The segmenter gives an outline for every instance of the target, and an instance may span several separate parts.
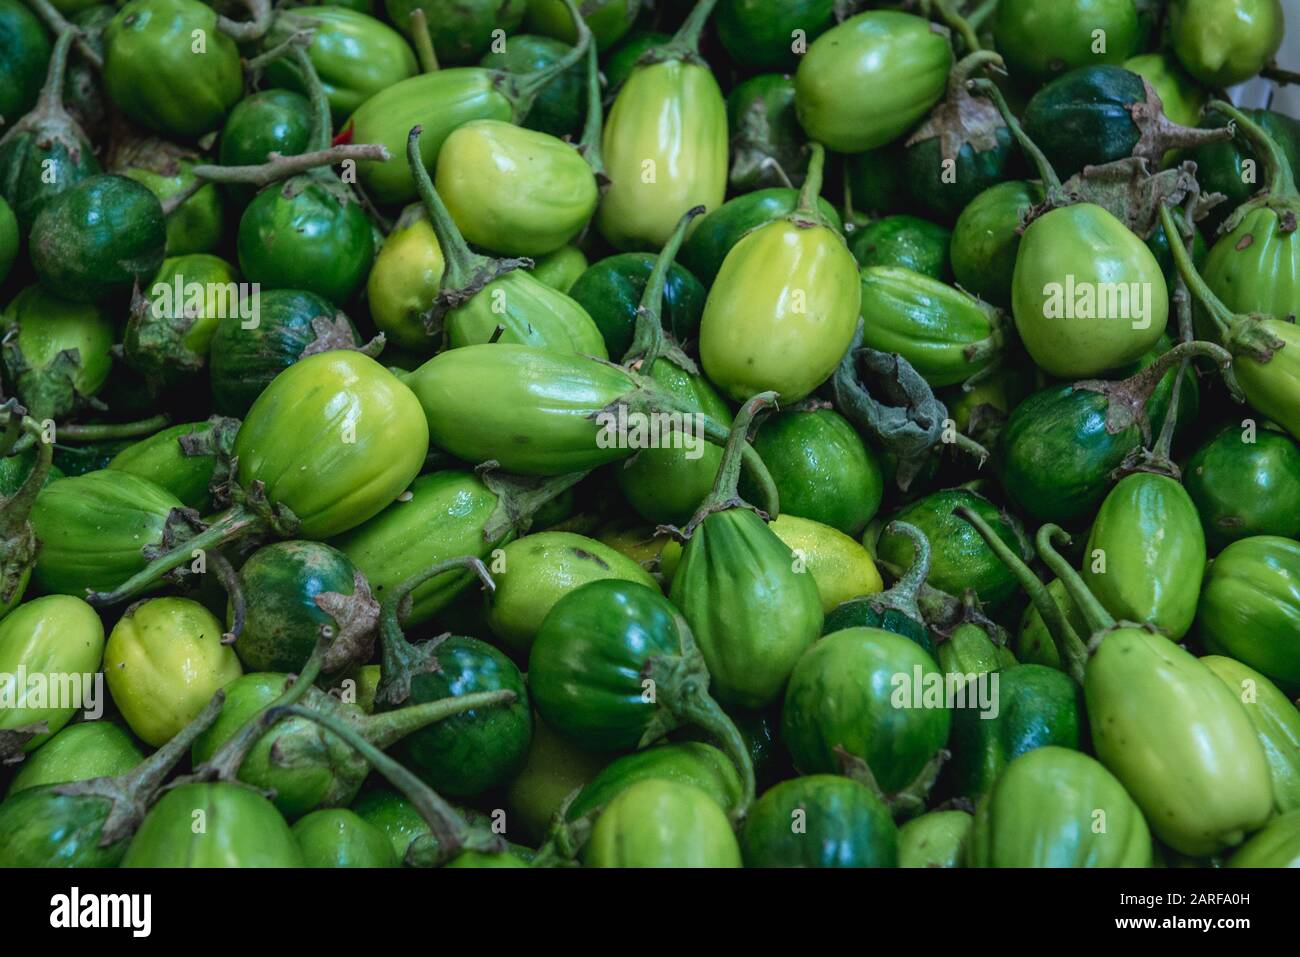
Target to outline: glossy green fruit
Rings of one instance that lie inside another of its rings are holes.
[[[48,200],[33,223],[28,245],[33,267],[44,285],[77,302],[95,302],[130,290],[135,283],[143,284],[155,274],[162,263],[166,240],[166,228],[162,208],[157,198],[147,188],[126,177],[105,175],[92,177]]]
[[[828,614],[843,603],[860,597],[878,594],[884,590],[883,580],[871,556],[859,542],[838,530],[814,521],[783,513],[769,524],[770,528],[793,553],[796,573],[810,575],[816,585],[824,614]]]
[[[1034,221],[1025,231],[1018,254],[1013,282],[1013,312],[1020,337],[1034,362],[1050,374],[1067,380],[1089,377],[1131,363],[1153,347],[1164,332],[1169,314],[1168,292],[1163,273],[1150,250],[1116,218],[1098,205],[1084,203],[1057,209]]]
[[[109,97],[128,117],[151,130],[193,139],[218,128],[244,91],[239,53],[234,41],[218,28],[216,11],[199,0],[129,0],[110,23],[104,34],[104,83]]]
[[[810,45],[796,72],[797,108],[800,121],[811,138],[838,152],[855,153],[875,149],[896,139],[920,120],[943,95],[952,57],[948,42],[922,18],[889,10],[873,10],[850,18],[829,30]],[[869,97],[848,95],[850,90],[875,89],[878,94]]]
[[[591,33],[598,49],[603,51],[621,39],[632,26],[642,8],[642,0],[592,0],[578,8]],[[563,0],[529,0],[525,23],[527,28],[550,37],[556,37],[570,44],[577,41],[577,32],[573,18]]]
[[[178,598],[156,598],[132,605],[114,627],[104,651],[106,679],[112,698],[133,732],[146,743],[158,748],[173,738],[203,710],[214,694],[243,673],[233,650],[222,642],[224,628],[208,610],[193,600]]]
[[[617,90],[626,82],[641,58],[652,49],[663,46],[673,39],[672,35],[654,30],[634,30],[609,52],[602,65],[602,72],[609,90]]]
[[[244,416],[253,403],[279,374],[304,356],[332,349],[360,347],[361,341],[350,321],[327,299],[311,291],[275,289],[259,293],[256,314],[241,305],[240,314],[222,317],[210,342],[210,380],[214,406],[223,415]]]
[[[752,443],[768,469],[777,488],[783,515],[792,515],[822,523],[857,538],[878,511],[883,495],[883,478],[877,458],[845,418],[830,408],[807,411],[785,410],[765,419]],[[753,501],[757,492],[742,474],[741,493],[746,500]]]
[[[974,198],[957,219],[951,238],[950,249],[953,276],[962,288],[1002,308],[1011,307],[1014,271],[1021,242],[1021,229],[1025,216],[1032,207],[1044,199],[1041,185],[1020,181],[1011,181],[994,185]]]
[[[166,254],[173,257],[208,252],[220,243],[224,229],[224,213],[221,194],[215,184],[199,186],[197,191],[166,217]],[[172,197],[190,189],[198,180],[191,170],[194,163],[192,159],[174,159],[168,162],[159,162],[157,168],[135,165],[120,169],[122,174],[143,184],[162,202],[166,202]]]
[[[575,283],[587,270],[590,264],[585,254],[577,246],[567,245],[553,252],[537,258],[531,270],[531,274],[542,283],[565,294],[570,294]]]
[[[0,115],[10,122],[26,113],[35,103],[42,85],[51,53],[51,43],[40,21],[29,9],[17,0],[0,0]]]
[[[583,853],[583,862],[587,867],[653,868],[672,867],[742,867],[741,854],[726,815],[706,793],[689,785],[663,780],[645,780],[631,786],[612,801],[598,819]]]
[[[823,637],[802,657],[792,673],[782,709],[781,736],[800,772],[807,774],[832,774],[841,771],[837,746],[866,762],[881,788],[889,794],[909,786],[947,740],[952,716],[943,696],[944,678],[932,659],[914,643],[901,636],[875,628],[852,628]]]
[[[1055,668],[1061,668],[1059,653],[1050,633],[1037,608],[1031,603],[1022,615],[1016,635],[1014,652],[1018,661]],[[1061,609],[1076,634],[1082,635],[1088,632],[1086,623],[1060,580],[1055,578],[1046,585],[1049,595]]]
[[[579,62],[543,86],[523,122],[524,127],[562,138],[567,136],[577,138],[582,128],[587,102],[587,93],[584,66]],[[502,50],[487,53],[479,63],[483,67],[516,75],[522,75],[544,69],[562,59],[571,50],[571,44],[548,36],[517,34],[509,38]]]
[[[533,847],[542,843],[556,814],[570,795],[588,784],[607,763],[609,757],[590,753],[574,745],[548,727],[538,716],[534,714],[534,732],[524,765],[505,790],[510,836]],[[650,754],[659,749],[650,749],[635,755]]]
[[[475,62],[485,53],[498,35],[497,29],[510,34],[520,25],[526,9],[526,0],[384,0],[384,8],[389,20],[409,36],[414,28],[409,14],[417,8],[425,11],[430,35],[439,64],[458,65]]]
[[[647,253],[623,253],[601,259],[586,269],[569,290],[569,295],[587,311],[598,327],[611,357],[622,357],[632,344],[638,308],[657,256]],[[664,327],[679,344],[696,338],[706,299],[706,291],[693,274],[680,264],[672,264],[665,280],[661,319]]]
[[[1268,761],[1273,785],[1274,806],[1278,815],[1300,809],[1300,714],[1293,703],[1268,679],[1253,669],[1231,658],[1211,655],[1199,659],[1237,695],[1251,719]]]
[[[953,489],[933,493],[905,507],[894,516],[896,520],[913,525],[925,535],[931,544],[932,562],[929,582],[936,588],[960,597],[968,587],[974,589],[982,602],[994,605],[1004,602],[1017,588],[1015,579],[975,530],[952,512],[960,505],[973,509],[996,529],[1000,538],[1014,550],[1021,550],[1019,536],[1008,518],[986,499],[968,490]],[[884,533],[877,544],[877,556],[898,570],[911,567],[915,548],[910,539],[901,534]]]
[[[309,6],[294,6],[290,16],[279,19],[268,35],[269,45],[284,42],[296,29],[307,28],[313,32],[307,52],[327,97],[335,120],[343,120],[372,95],[416,74],[418,69],[414,53],[402,35],[385,23],[366,13],[339,6]],[[303,94],[310,93],[297,63],[290,57],[279,57],[265,67],[265,78],[269,85],[286,87]]]
[[[78,597],[50,595],[20,604],[0,621],[0,672],[7,676],[5,708],[0,709],[0,728],[9,733],[43,722],[47,730],[20,741],[26,753],[40,747],[65,725],[78,710],[91,710],[95,704],[89,684],[99,667],[104,654],[103,627],[94,611]],[[21,672],[29,677],[25,684],[17,677]],[[71,693],[77,700],[64,701]]]
[[[403,763],[441,794],[456,798],[474,797],[513,778],[523,765],[533,731],[532,712],[521,671],[499,650],[478,639],[454,636],[439,640],[435,654],[439,669],[413,676],[408,704],[420,704],[478,692],[510,690],[518,697],[512,702],[450,716],[407,735],[400,747]]]
[[[798,121],[795,106],[795,89],[792,77],[780,74],[761,74],[738,85],[728,97],[727,106],[732,158],[728,182],[732,189],[743,192],[761,187],[775,187],[787,182],[800,183],[808,169],[808,154],[806,136]]]
[[[254,165],[265,163],[269,154],[274,152],[284,156],[298,155],[307,151],[311,132],[311,108],[307,97],[288,89],[269,89],[253,93],[240,100],[230,112],[222,129],[218,147],[219,163],[229,166]],[[254,186],[227,184],[224,189],[242,209],[257,193]]]
[[[806,46],[835,24],[835,5],[833,0],[721,0],[714,17],[714,22],[723,45],[733,60],[751,69],[764,70],[794,70],[799,60],[799,52],[793,50],[795,36]]]
[[[449,344],[452,349],[491,343],[520,344],[602,360],[607,357],[603,339],[595,323],[585,310],[570,297],[542,283],[525,270],[516,268],[491,282],[467,302],[452,309],[444,319]]]
[[[348,809],[334,808],[315,811],[298,820],[291,829],[301,851],[304,865],[315,868],[389,868],[399,866],[399,861],[386,834]]]
[[[836,867],[840,868],[897,867],[899,832],[885,804],[865,786],[848,778],[827,774],[814,774],[782,782],[765,793],[755,804],[747,820],[740,841],[746,867]]]
[[[1276,817],[1263,829],[1250,838],[1224,865],[1229,868],[1300,868],[1300,811]]]
[[[22,290],[10,303],[3,318],[11,337],[4,350],[3,359],[8,381],[29,412],[40,421],[65,417],[102,389],[112,368],[112,348],[115,336],[114,326],[105,310],[96,304],[70,302],[48,291],[43,286],[35,285]]]
[[[1098,63],[1121,63],[1138,52],[1143,37],[1134,0],[1062,0],[1056,3],[1044,4],[1029,0],[1006,0],[999,4],[993,27],[997,47],[1015,77],[1027,83],[1040,83],[1068,70]],[[1104,46],[1098,50],[1098,36],[1104,39]]]
[[[696,221],[690,234],[681,251],[680,260],[706,286],[712,286],[730,250],[750,231],[793,214],[799,204],[799,191],[791,188],[773,188],[754,191],[735,197]],[[826,199],[818,200],[818,211],[837,232],[843,230],[839,214]]]
[[[364,606],[369,590],[353,563],[340,551],[320,542],[288,541],[269,544],[255,551],[239,570],[239,581],[246,601],[244,624],[234,648],[244,666],[251,671],[300,672],[316,644],[321,627],[330,626],[341,632],[340,624],[352,609]],[[228,612],[227,621],[232,624],[232,614]]]
[[[429,826],[415,806],[405,798],[390,790],[376,789],[364,793],[353,802],[352,808],[362,819],[378,828],[388,837],[396,857],[401,864],[405,865],[407,853],[413,841],[430,833]]]
[[[1172,0],[1168,11],[1174,51],[1185,68],[1197,79],[1214,88],[1229,87],[1255,76],[1277,53],[1283,40],[1285,19],[1281,0]]]
[[[1206,575],[1197,612],[1197,630],[1208,651],[1229,656],[1263,673],[1289,693],[1300,692],[1300,542],[1276,536],[1254,536],[1232,543],[1217,556]]]
[[[700,742],[683,742],[652,747],[617,758],[588,781],[569,805],[565,813],[565,820],[574,821],[584,816],[597,814],[616,797],[633,785],[644,780],[664,780],[692,786],[711,796],[721,809],[729,813],[740,807],[742,796],[742,783],[734,765],[724,753],[711,745]]]
[[[220,428],[225,433],[229,432],[233,420],[228,420],[216,426],[210,421],[177,425],[131,444],[113,457],[106,467],[127,472],[153,482],[178,498],[185,506],[203,512],[210,511],[211,498],[210,489],[218,456],[205,448],[199,451],[204,442],[214,438],[214,428]],[[188,454],[187,447],[194,449],[199,454]]]
[[[909,820],[898,829],[898,866],[904,868],[956,868],[962,865],[965,843],[973,825],[972,814],[959,810],[935,810]]]
[[[128,365],[148,381],[159,386],[176,385],[191,379],[205,367],[213,338],[222,320],[239,312],[242,298],[234,268],[219,257],[200,253],[165,259],[158,273],[133,306],[124,336],[123,356]]]
[[[1175,850],[1192,855],[1208,855],[1233,846],[1266,821],[1272,810],[1272,786],[1266,755],[1244,706],[1213,672],[1170,639],[1142,628],[1120,624],[1105,633],[1088,663],[1084,691],[1093,744],[1098,758],[1120,780],[1147,817],[1156,836]],[[1176,776],[1159,773],[1166,766],[1180,769]]]
[[[1197,609],[1200,581],[1206,562],[1206,545],[1199,517],[1190,496],[1175,479],[1140,471],[1122,478],[1103,501],[1088,538],[1082,572],[1085,582],[1110,614],[1121,620],[1148,624],[1178,641],[1190,628]]]
[[[304,867],[303,854],[288,825],[270,801],[245,786],[224,782],[186,784],[168,791],[148,813],[121,862],[123,867],[237,867]],[[206,826],[200,830],[193,825],[200,818]]]
[[[42,545],[33,572],[33,581],[42,591],[83,597],[87,591],[112,590],[146,566],[142,548],[160,543],[171,511],[184,507],[178,498],[154,483],[124,471],[104,469],[50,482],[39,495],[29,518]]]
[[[1225,195],[1226,201],[1212,209],[1200,226],[1210,236],[1244,202],[1252,197],[1264,184],[1263,171],[1260,167],[1261,158],[1252,142],[1240,135],[1230,140],[1203,144],[1187,152],[1187,158],[1197,163],[1197,178],[1203,189]],[[1293,174],[1300,177],[1300,121],[1270,110],[1247,110],[1246,115],[1259,126],[1281,147],[1291,166]],[[1226,126],[1229,121],[1221,113],[1211,111],[1199,124],[1207,129]]]
[[[502,569],[494,576],[497,586],[487,610],[487,621],[495,637],[509,650],[525,656],[549,612],[560,599],[589,582],[608,579],[635,582],[652,588],[657,587],[653,578],[634,561],[595,539],[567,532],[545,531],[525,536],[506,545],[493,565]]]
[[[130,734],[119,725],[108,720],[90,720],[68,725],[54,735],[23,761],[9,785],[7,797],[29,788],[126,774],[143,760],[145,755]]]
[[[949,253],[952,231],[927,220],[908,215],[895,215],[874,221],[852,233],[849,246],[861,267],[902,267],[922,274],[939,281],[947,282],[951,279],[952,271],[949,265]]]
[[[937,660],[941,669],[949,679],[955,682],[955,687],[964,687],[976,678],[1014,667],[1018,663],[1006,647],[995,643],[987,630],[976,623],[964,622],[955,627],[945,641],[938,645]],[[969,693],[975,697],[967,699],[966,707],[981,707],[989,716],[983,719],[989,723],[997,719],[991,715],[995,707],[1000,710],[992,694],[983,687],[972,686]],[[967,756],[967,761],[976,761],[979,756],[973,753]],[[979,698],[980,692],[984,694],[984,705]]]
[[[979,804],[966,846],[966,865],[973,867],[1152,867],[1152,841],[1144,815],[1117,779],[1093,758],[1073,750],[1049,746],[1028,752],[1010,764],[990,792]]]

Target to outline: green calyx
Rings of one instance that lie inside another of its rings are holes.
[[[562,0],[573,18],[577,34],[577,41],[570,51],[550,65],[531,73],[517,75],[502,71],[494,71],[496,84],[501,93],[512,103],[514,123],[521,123],[526,118],[539,94],[550,82],[582,60],[590,48],[595,47],[590,30],[573,0]]]
[[[53,443],[44,441],[41,426],[27,415],[14,398],[0,406],[0,414],[6,415],[4,444],[12,447],[20,432],[33,437],[37,445],[37,457],[32,469],[16,492],[9,498],[0,498],[0,605],[7,607],[16,597],[36,559],[38,543],[29,520],[31,509],[46,480],[52,463]]]
[[[671,40],[667,43],[650,49],[637,60],[637,66],[647,65],[674,60],[704,65],[699,52],[700,39],[707,22],[719,0],[698,0]]]
[[[795,211],[787,219],[801,228],[823,227],[834,231],[833,227],[820,209],[819,202],[823,184],[825,161],[825,147],[817,142],[810,142],[809,147],[811,153],[807,174],[800,191]]]
[[[1232,233],[1247,215],[1261,208],[1273,210],[1284,223],[1283,232],[1293,232],[1297,227],[1297,215],[1300,211],[1300,196],[1290,162],[1277,141],[1247,115],[1230,104],[1221,100],[1212,100],[1206,108],[1228,117],[1239,133],[1243,133],[1257,155],[1263,158],[1266,170],[1266,185],[1259,194],[1237,209],[1222,227],[1223,234]]]

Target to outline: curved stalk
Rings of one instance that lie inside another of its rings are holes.
[[[513,102],[513,121],[520,124],[526,118],[539,94],[550,82],[582,60],[593,41],[590,30],[573,0],[562,0],[573,18],[578,36],[574,47],[553,64],[531,73],[516,77],[510,74],[503,74],[501,79],[508,89],[508,98]]]
[[[56,442],[98,442],[151,436],[165,427],[170,423],[170,416],[163,413],[146,419],[125,423],[55,425]]]
[[[961,37],[968,51],[972,52],[981,51],[982,47],[975,29],[967,18],[962,17],[953,7],[950,0],[933,0],[934,5],[945,24],[955,33]]]
[[[809,227],[814,226],[829,227],[826,219],[819,209],[819,202],[823,184],[825,161],[825,150],[822,144],[814,141],[809,143],[810,155],[809,165],[805,180],[800,190],[796,209],[790,218],[797,225]]]
[[[1226,101],[1215,99],[1208,104],[1207,109],[1220,113],[1228,117],[1246,137],[1256,154],[1265,157],[1268,171],[1268,184],[1265,188],[1272,198],[1296,197],[1297,188],[1291,164],[1277,141],[1244,113]]]
[[[410,23],[410,34],[420,67],[422,73],[427,74],[437,72],[440,67],[432,41],[426,14],[422,7],[416,6],[409,15]]]
[[[735,507],[747,507],[738,495],[739,476],[743,460],[742,449],[751,448],[748,438],[749,428],[755,416],[762,410],[777,406],[777,392],[769,391],[758,394],[747,401],[736,414],[727,438],[718,472],[711,491],[687,525],[679,534],[684,539],[688,539],[693,531],[709,514]],[[774,482],[769,494],[774,497],[776,493]]]
[[[623,357],[622,364],[629,368],[638,367],[648,375],[657,359],[666,357],[688,372],[699,372],[684,355],[668,356],[669,349],[661,318],[665,283],[691,222],[706,211],[703,205],[690,209],[680,220],[659,254],[643,292],[637,311],[635,332],[633,342]]]
[[[700,39],[704,28],[719,0],[698,0],[671,41],[663,48],[683,52],[683,59],[698,58]]]
[[[245,69],[251,73],[255,73],[271,63],[284,57],[295,47],[308,48],[314,38],[314,31],[310,29],[302,29],[297,31],[278,44],[245,61]]]
[[[1084,582],[1081,576],[1065,558],[1056,550],[1055,543],[1068,544],[1072,539],[1063,529],[1053,524],[1041,526],[1036,539],[1036,545],[1040,557],[1062,584],[1092,632],[1089,641],[1093,640],[1097,634],[1115,626],[1116,620],[1105,609]]]
[[[78,51],[91,67],[98,72],[103,70],[103,60],[101,54],[92,47],[82,32],[62,15],[56,7],[48,0],[24,0],[33,11],[56,36],[61,36],[66,33],[74,34]]]
[[[1001,90],[993,81],[986,79],[975,79],[970,81],[969,86],[989,98],[997,107],[1004,121],[1024,153],[1028,156],[1035,167],[1049,197],[1063,186],[1061,180],[1042,150],[1028,137],[1020,123],[1011,110]]]

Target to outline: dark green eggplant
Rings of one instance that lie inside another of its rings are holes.
[[[757,70],[793,70],[810,43],[835,24],[836,5],[833,0],[721,0],[715,15],[715,23],[720,40],[732,59],[747,68]]]
[[[581,275],[569,290],[569,296],[585,309],[595,322],[611,357],[622,357],[632,345],[636,322],[636,312],[655,264],[656,256],[651,253],[622,253],[596,261]],[[681,264],[673,263],[664,282],[662,320],[665,328],[678,343],[696,340],[706,298],[706,290],[691,272]]]
[[[930,571],[931,552],[928,540],[917,528],[901,521],[887,526],[890,534],[899,534],[912,540],[915,556],[911,564],[890,589],[882,593],[855,598],[840,604],[826,615],[823,630],[824,636],[849,628],[876,628],[902,635],[915,643],[932,657],[936,655],[927,624],[918,606],[917,595],[925,583]]]
[[[808,164],[807,141],[795,113],[795,93],[793,80],[789,75],[763,74],[740,83],[729,95],[727,105],[731,150],[731,164],[728,179],[731,190],[745,192],[760,188],[802,183]]]
[[[374,868],[397,867],[399,863],[387,834],[352,811],[344,808],[315,810],[292,825],[292,832],[302,852],[304,866],[316,868]]]
[[[1293,439],[1283,433],[1267,428],[1257,430],[1253,424],[1246,428],[1229,426],[1203,444],[1188,461],[1184,473],[1184,484],[1200,516],[1210,550],[1216,552],[1239,539],[1260,535],[1272,535],[1288,538],[1300,538],[1300,450]]]
[[[305,96],[292,90],[282,89],[269,89],[250,94],[236,104],[227,118],[218,144],[218,161],[225,166],[256,165],[266,163],[271,152],[284,156],[299,155],[307,150],[311,132],[311,104]],[[242,209],[257,193],[254,187],[230,183],[225,188]]]
[[[1011,307],[1014,270],[1024,222],[1029,210],[1044,200],[1044,190],[1039,184],[1020,181],[1008,181],[991,187],[977,196],[963,209],[953,229],[950,252],[953,276],[962,288],[1002,308]]]
[[[1264,184],[1261,167],[1262,158],[1251,140],[1235,137],[1229,140],[1204,144],[1187,151],[1187,158],[1197,163],[1197,178],[1205,192],[1224,194],[1226,201],[1210,209],[1202,225],[1210,236],[1243,203],[1250,199]],[[1300,121],[1268,109],[1245,110],[1247,116],[1267,133],[1282,149],[1296,178],[1300,180]],[[1212,129],[1226,127],[1230,119],[1221,113],[1209,111],[1200,125]]]
[[[827,867],[844,868],[893,867],[898,865],[898,830],[886,804],[863,784],[834,774],[813,774],[782,782],[763,794],[752,808],[741,835],[742,853],[746,867]]]
[[[40,21],[26,6],[16,0],[0,0],[0,115],[9,123],[26,113],[36,102],[51,58],[51,43]]]
[[[952,270],[949,264],[949,250],[953,235],[951,230],[924,219],[903,214],[872,221],[850,233],[849,246],[861,267],[889,266],[906,268],[943,282],[952,281]]]
[[[521,125],[561,138],[568,136],[576,139],[581,131],[586,113],[587,94],[583,64],[577,63],[542,87]],[[524,75],[542,70],[561,60],[572,49],[570,44],[548,36],[521,34],[510,37],[503,50],[488,52],[480,61],[480,66],[493,70],[516,75]]]

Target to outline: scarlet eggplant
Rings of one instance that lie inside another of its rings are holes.
[[[1186,157],[1197,163],[1197,179],[1205,192],[1224,194],[1226,201],[1210,209],[1200,226],[1208,233],[1213,234],[1223,222],[1259,189],[1261,159],[1249,138],[1235,136],[1230,140],[1202,145],[1189,152]],[[1300,121],[1270,110],[1258,109],[1245,111],[1246,115],[1279,145],[1291,166],[1293,175],[1300,173]],[[1202,121],[1203,126],[1228,126],[1229,118],[1214,111],[1208,111]]]
[[[307,151],[311,133],[311,105],[307,98],[290,90],[268,89],[251,94],[240,100],[231,111],[223,127],[218,147],[218,161],[225,166],[250,166],[265,163],[273,152],[283,156],[299,155]],[[254,187],[230,183],[225,188],[240,208],[245,207],[255,194]]]
[[[719,37],[728,53],[735,61],[753,69],[794,70],[807,45],[834,26],[836,10],[834,0],[722,0],[715,19]]]
[[[1062,0],[1049,4],[1037,3],[1033,0],[1007,0],[999,3],[993,29],[998,50],[1005,57],[1013,75],[1027,83],[1041,83],[1064,71],[1097,63],[1121,63],[1140,50],[1142,32],[1134,0]]]
[[[611,801],[596,823],[584,851],[583,862],[587,867],[695,867],[718,868],[742,866],[741,853],[727,817],[705,793],[689,785],[663,780],[650,779],[634,784]]]
[[[168,791],[146,814],[120,863],[125,868],[195,867],[199,868],[304,867],[302,852],[285,820],[271,802],[257,792],[241,785],[219,781],[210,783],[187,783]],[[192,825],[198,814],[207,826],[200,829]]]
[[[498,29],[504,34],[511,33],[521,24],[528,0],[418,0],[384,0],[384,8],[389,19],[411,37],[417,29],[426,29],[411,19],[417,9],[425,13],[429,37],[439,63],[458,65],[473,62],[483,55],[496,39]]]
[[[882,266],[903,267],[944,282],[950,281],[953,273],[949,263],[949,253],[953,232],[930,221],[907,215],[896,215],[873,221],[855,230],[851,235],[849,246],[861,267]]]
[[[25,759],[11,781],[6,797],[34,787],[83,781],[95,778],[115,776],[129,772],[144,760],[144,754],[130,733],[111,720],[89,720],[65,726]]]
[[[902,868],[956,868],[962,865],[964,846],[972,827],[973,819],[971,814],[962,810],[935,810],[909,820],[898,829],[898,866]]]
[[[1229,868],[1289,868],[1300,867],[1300,812],[1292,812],[1275,818],[1263,829],[1251,837],[1224,865]]]
[[[853,339],[861,299],[856,262],[838,231],[816,211],[825,151],[815,143],[809,171],[795,213],[747,233],[728,253],[711,288],[700,327],[700,354],[705,373],[724,392],[740,402],[766,389],[778,392],[781,402],[798,402],[832,374]]]
[[[935,654],[928,627],[918,607],[917,596],[929,575],[931,554],[929,542],[919,529],[902,522],[895,522],[886,527],[889,533],[902,535],[912,540],[915,559],[890,589],[875,595],[858,597],[842,603],[826,614],[822,634],[860,627],[877,628],[899,634],[914,642],[931,656]]]
[[[859,542],[838,530],[817,522],[783,513],[771,521],[769,527],[792,552],[797,572],[811,575],[819,593],[824,614],[828,614],[844,602],[861,596],[874,595],[884,590],[883,582],[871,556]]]
[[[28,8],[16,0],[0,0],[0,116],[11,118],[22,116],[36,103],[51,55],[51,44],[41,23]]]
[[[1030,209],[1043,200],[1044,194],[1041,185],[1020,181],[1011,181],[993,186],[977,196],[963,209],[953,229],[950,250],[953,276],[962,288],[1002,308],[1011,307],[1014,271],[1021,242],[1021,228]]]
[[[589,0],[580,7],[582,18],[591,31],[597,48],[603,51],[621,39],[631,27],[641,10],[642,0]],[[525,24],[530,30],[571,43],[576,40],[577,32],[574,19],[563,0],[529,0]]]
[[[565,806],[563,814],[564,820],[571,823],[585,817],[595,817],[619,794],[640,781],[652,779],[688,784],[701,790],[713,798],[721,809],[730,814],[740,807],[743,797],[743,784],[734,764],[724,753],[711,745],[695,741],[659,745],[619,757],[595,774]]]
[[[554,289],[569,295],[574,285],[589,267],[589,261],[581,249],[573,245],[567,245],[553,252],[537,258],[531,271],[535,278]]]
[[[193,170],[200,154],[155,138],[129,141],[126,146],[115,146],[111,171],[133,179],[145,186],[164,204],[167,223],[165,253],[174,257],[209,252],[221,242],[224,226],[224,212],[221,195],[216,184],[203,184]]]
[[[833,774],[813,774],[782,782],[763,794],[753,807],[741,835],[742,853],[746,867],[831,867],[840,868],[897,867],[899,832],[886,805],[862,783]]]
[[[699,205],[714,210],[724,202],[727,180],[728,136],[725,101],[712,71],[698,57],[699,36],[717,0],[699,0],[671,42],[644,54],[616,95],[605,124],[602,151],[610,186],[602,198],[596,221],[603,236],[619,250],[658,249],[667,240],[683,214]]]
[[[352,811],[344,808],[332,808],[315,811],[298,820],[291,829],[302,853],[304,866],[316,868],[391,868],[399,865],[393,846],[384,832]]]
[[[1284,34],[1284,15],[1281,0],[1229,0],[1226,4],[1217,0],[1173,0],[1168,8],[1173,49],[1185,68],[1201,82],[1217,89],[1232,86],[1257,75],[1279,50]]]
[[[560,138],[577,136],[582,128],[587,101],[585,70],[581,63],[577,63],[542,87],[522,122],[525,128],[539,131]],[[501,50],[488,52],[478,65],[491,70],[521,76],[542,70],[563,59],[572,50],[572,44],[546,36],[522,34],[511,37]],[[571,19],[565,11],[564,16],[571,26]]]
[[[184,506],[203,512],[210,511],[211,487],[219,469],[229,469],[229,449],[239,424],[236,420],[214,417],[204,422],[181,424],[161,431],[134,443],[112,457],[107,467],[128,472],[151,481],[177,497]]]
[[[101,167],[86,133],[64,108],[63,97],[65,69],[74,32],[68,29],[59,39],[49,60],[48,74],[36,106],[10,127],[0,139],[0,198],[7,200],[23,233],[30,228],[37,214],[50,198],[101,172]]]
[[[3,344],[3,361],[9,382],[28,410],[39,421],[63,418],[91,401],[104,385],[111,369],[114,328],[104,309],[93,303],[72,303],[37,285],[24,289],[12,300],[4,316],[4,325],[8,334]]]
[[[11,208],[3,196],[0,196],[0,283],[4,282],[7,278],[17,255],[19,244],[19,226]]]
[[[727,106],[732,158],[728,179],[731,189],[744,192],[761,187],[776,187],[785,183],[800,184],[806,172],[808,160],[806,136],[799,124],[795,109],[795,89],[792,77],[777,74],[764,74],[752,78],[737,86],[728,97]]]
[[[890,10],[871,10],[843,21],[813,42],[801,60],[796,74],[797,108],[800,121],[811,138],[838,152],[858,153],[884,146],[915,125],[942,96],[952,62],[952,52],[946,38],[923,18]],[[872,89],[878,92],[870,97],[846,95],[846,91]]]
[[[549,827],[569,796],[592,781],[608,762],[608,756],[585,751],[550,729],[539,716],[534,715],[532,740],[523,767],[507,787],[505,805],[510,821],[510,833],[531,846],[543,844]],[[740,793],[740,782],[733,765],[725,755],[711,748],[730,773],[736,798]],[[653,748],[619,760],[653,755],[664,748]]]
[[[624,253],[604,258],[593,264],[580,275],[568,292],[592,317],[600,331],[610,356],[622,357],[631,347],[636,330],[637,312],[658,257],[648,253]],[[660,316],[666,330],[679,345],[697,337],[707,293],[693,273],[679,263],[674,261],[663,281]],[[701,236],[698,225],[693,236]]]
[[[377,329],[390,341],[401,348],[426,356],[434,351],[438,340],[425,326],[423,316],[438,295],[446,266],[440,245],[422,204],[416,203],[405,208],[377,253],[367,280],[367,295],[371,317]]]

